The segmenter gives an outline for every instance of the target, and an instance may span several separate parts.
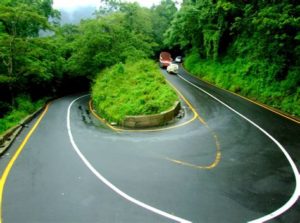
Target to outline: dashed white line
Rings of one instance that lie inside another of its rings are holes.
[[[77,98],[70,103],[68,108],[67,115],[67,127],[69,138],[73,148],[83,162],[94,175],[103,183],[116,193],[118,194],[127,200],[143,208],[162,216],[169,219],[173,220],[177,222],[186,223],[191,223],[191,221],[178,217],[163,211],[151,206],[144,203],[130,196],[118,188],[114,185],[97,171],[81,152],[74,140],[71,129],[70,117],[71,109],[72,105],[78,100],[82,98],[87,96],[88,95],[84,95]]]
[[[183,80],[199,90],[206,94],[226,107],[253,125],[257,128],[273,141],[280,149],[284,154],[292,168],[295,178],[296,184],[294,192],[290,199],[280,208],[269,214],[254,220],[249,221],[248,223],[260,223],[268,221],[284,213],[296,203],[300,195],[300,175],[296,166],[294,162],[291,157],[286,150],[277,140],[261,127],[257,124],[231,107],[219,99],[198,86],[194,84],[180,75],[178,74],[179,77]]]

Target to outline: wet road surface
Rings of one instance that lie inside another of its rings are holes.
[[[2,199],[2,222],[143,222],[231,222],[247,222],[266,216],[283,207],[293,196],[297,198],[295,173],[290,162],[274,141],[258,128],[207,94],[209,93],[253,121],[277,140],[286,150],[291,157],[296,168],[300,168],[299,141],[300,125],[231,94],[208,85],[190,76],[183,71],[178,75],[169,75],[163,72],[169,82],[176,87],[191,104],[192,108],[183,100],[185,117],[172,124],[175,128],[159,131],[143,132],[113,131],[92,115],[89,109],[89,96],[77,95],[57,99],[50,104],[49,109],[35,131],[14,163],[5,181],[1,177],[1,184],[3,188]],[[299,201],[270,222],[299,222],[300,216]],[[14,143],[8,154],[1,158],[0,165],[2,172],[34,123],[35,119],[21,134]],[[205,93],[194,86],[200,87],[208,93]],[[199,117],[195,119],[193,109]],[[297,170],[296,177],[300,177]]]

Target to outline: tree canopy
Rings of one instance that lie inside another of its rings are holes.
[[[196,64],[205,61],[205,69],[197,72],[202,76],[206,76],[211,81],[218,84],[222,87],[234,89],[240,93],[294,114],[300,115],[300,56],[300,4],[294,0],[271,1],[259,0],[184,0],[181,9],[177,12],[171,25],[165,34],[165,43],[170,47],[178,46],[191,56],[190,67],[195,70]],[[213,75],[208,75],[207,70],[212,70]],[[228,67],[232,65],[235,69],[229,71]],[[199,69],[203,65],[199,64]]]

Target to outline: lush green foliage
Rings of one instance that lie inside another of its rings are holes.
[[[0,98],[0,119],[11,112],[14,118],[17,111],[24,112],[16,100],[21,95],[25,95],[34,100],[49,96],[55,96],[76,91],[88,90],[90,81],[94,79],[94,76],[102,70],[117,63],[151,57],[162,47],[162,37],[164,30],[176,11],[174,2],[167,0],[163,0],[161,4],[150,9],[141,7],[136,3],[123,3],[119,1],[106,1],[106,9],[99,9],[96,13],[96,18],[84,20],[78,25],[69,24],[62,26],[58,25],[59,12],[52,8],[52,0],[2,0],[0,4],[0,86],[1,93]],[[46,37],[39,36],[41,30],[52,30],[54,35]],[[158,23],[163,24],[160,29],[155,29]]]
[[[70,34],[73,40],[67,39],[67,50],[70,56],[66,62],[66,71],[75,75],[89,76],[92,80],[94,75],[106,67],[111,66],[117,63],[129,60],[134,60],[151,57],[162,48],[162,36],[167,27],[168,23],[172,19],[176,9],[174,2],[168,0],[164,0],[161,4],[150,9],[141,7],[136,3],[122,3],[118,1],[107,1],[107,6],[96,12],[96,19],[90,19],[83,21],[76,27],[71,30],[69,26],[61,28],[63,33],[68,28],[67,38]]]
[[[156,114],[171,108],[176,100],[178,100],[177,96],[173,89],[168,85],[158,69],[156,64],[149,60],[141,60],[137,62],[129,62],[125,64],[120,63],[100,73],[97,78],[95,83],[92,88],[92,95],[94,107],[101,116],[110,121],[121,123],[125,116],[130,115],[141,115]]]
[[[25,94],[32,95],[37,92],[44,94],[48,90],[44,87],[47,86],[55,74],[54,67],[58,67],[58,58],[56,55],[56,46],[51,43],[49,38],[37,38],[39,30],[51,29],[51,25],[47,19],[58,16],[58,12],[52,9],[52,0],[23,0],[19,1],[13,0],[7,0],[0,3],[0,87],[1,91],[6,93],[0,95],[0,117],[12,109],[16,108],[15,99],[19,94]]]
[[[148,57],[153,54],[152,46],[155,44],[150,40],[148,41],[147,37],[139,33],[135,33],[131,30],[126,27],[128,26],[124,23],[126,17],[125,14],[119,13],[114,13],[114,14],[89,20],[83,21],[79,26],[77,30],[76,38],[72,44],[72,55],[67,61],[67,69],[72,73],[78,75],[92,75],[104,68],[119,62],[123,62],[130,58],[135,59]]]
[[[290,70],[288,76],[285,80],[279,82],[272,79],[259,78],[251,76],[251,72],[255,70],[257,73],[261,71],[267,71],[269,76],[273,74],[275,67],[270,67],[263,61],[252,61],[248,59],[240,58],[233,60],[231,58],[227,58],[219,62],[201,59],[197,53],[192,53],[185,59],[185,66],[189,71],[205,80],[218,86],[219,87],[224,88],[247,97],[264,103],[294,115],[300,116],[300,89],[297,83],[299,83],[300,77],[296,70]]]
[[[226,0],[203,0],[199,1],[185,0],[180,11],[176,14],[171,26],[167,31],[165,42],[170,46],[179,46],[190,55],[185,63],[187,68],[220,86],[239,92],[285,111],[299,116],[300,68],[300,7],[297,1],[291,0],[274,1],[254,0],[245,1],[237,0],[232,1]]]
[[[41,100],[34,102],[32,102],[30,98],[27,96],[20,96],[16,98],[16,105],[14,109],[7,115],[0,119],[0,134],[4,132],[8,129],[19,124],[19,122],[27,116],[31,114],[44,105],[45,101],[46,100]]]

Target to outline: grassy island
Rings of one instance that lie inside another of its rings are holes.
[[[161,74],[155,62],[148,60],[141,60],[137,62],[129,62],[125,64],[118,64],[101,72],[96,79],[92,87],[92,99],[94,107],[98,114],[110,122],[115,122],[119,124],[123,121],[126,116],[159,114],[157,113],[170,109],[178,99],[178,97],[175,92],[167,83],[165,79]]]

